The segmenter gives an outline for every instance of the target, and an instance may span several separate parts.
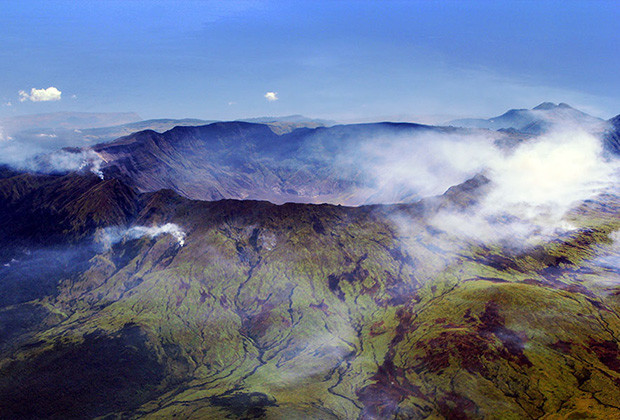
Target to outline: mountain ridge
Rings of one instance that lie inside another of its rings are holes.
[[[370,179],[349,158],[360,151],[360,146],[372,147],[372,139],[379,138],[407,141],[414,145],[417,137],[425,135],[471,134],[472,130],[407,123],[373,123],[311,128],[303,127],[287,133],[276,133],[267,125],[243,122],[220,122],[198,127],[176,127],[163,133],[141,132],[104,144],[95,145],[92,149],[104,160],[101,169],[105,176],[119,177],[142,191],[152,191],[163,188],[170,188],[189,198],[209,200],[227,198],[268,200],[278,203],[289,201],[310,202],[329,202],[356,205],[369,203],[376,192]],[[404,190],[393,197],[386,197],[383,202],[401,201],[406,197],[416,198],[416,192]],[[498,139],[510,139],[510,134],[496,133]],[[327,164],[326,159],[331,159],[333,163]]]
[[[617,412],[620,351],[613,337],[620,325],[613,312],[620,302],[608,284],[618,277],[593,260],[618,225],[613,208],[589,206],[586,210],[598,224],[588,225],[565,240],[523,252],[472,244],[456,248],[452,233],[435,229],[426,223],[445,203],[467,207],[486,180],[481,176],[448,190],[438,203],[353,207],[288,203],[283,205],[245,200],[191,201],[167,190],[135,195],[132,214],[121,228],[177,224],[186,234],[183,245],[172,235],[123,236],[103,249],[81,232],[104,236],[113,218],[98,225],[91,212],[68,227],[66,239],[75,234],[76,242],[42,249],[35,245],[49,243],[24,231],[30,254],[18,254],[0,269],[0,313],[8,323],[0,325],[0,411],[14,417],[88,417],[107,416],[157,418],[177,416],[198,418],[255,417],[390,418],[405,417],[537,417],[551,412],[571,417],[588,413],[608,418]],[[101,197],[118,188],[121,182],[73,174],[30,178],[30,193],[7,185],[22,182],[19,174],[4,181],[13,214],[31,215],[38,197],[54,197],[57,204],[48,206],[52,219],[33,219],[50,227],[91,197],[95,209]],[[25,268],[30,267],[32,295],[18,295]],[[123,208],[124,194],[111,198]],[[11,225],[10,218],[0,217],[0,226]],[[106,194],[92,194],[105,185]],[[505,383],[520,383],[516,391]]]
[[[496,130],[503,129],[514,129],[524,133],[537,135],[543,133],[555,124],[562,123],[574,123],[584,126],[595,126],[604,121],[599,118],[590,115],[576,109],[565,103],[556,104],[551,102],[544,102],[531,109],[512,109],[499,116],[486,119],[480,119],[474,118],[453,120],[447,123],[449,125],[476,128],[484,128]]]

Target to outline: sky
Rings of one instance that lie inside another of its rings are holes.
[[[187,118],[224,119],[297,114],[346,122],[385,119],[433,122],[468,116],[492,117],[512,108],[531,108],[544,101],[563,102],[605,119],[620,113],[620,2],[612,1],[305,1],[72,1],[0,1],[0,117],[55,111],[136,112],[143,118]]]

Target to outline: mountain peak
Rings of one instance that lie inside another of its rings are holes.
[[[544,102],[533,108],[533,110],[553,110],[558,108],[571,109],[573,108],[569,105],[563,102],[556,105],[555,103],[551,102]]]
[[[447,123],[449,125],[460,127],[484,128],[494,130],[507,129],[512,128],[523,133],[532,134],[540,134],[554,125],[569,123],[575,124],[595,130],[599,127],[603,120],[578,110],[563,102],[556,104],[552,102],[544,102],[531,109],[512,109],[499,116],[488,119],[468,119],[454,120]]]

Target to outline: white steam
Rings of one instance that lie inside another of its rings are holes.
[[[93,173],[103,180],[104,176],[101,167],[104,161],[97,153],[92,150],[84,150],[76,151],[60,150],[55,152],[43,155],[36,156],[14,166],[19,168],[37,172],[50,173],[81,171],[87,170]]]
[[[618,162],[604,158],[600,140],[594,136],[583,131],[550,133],[521,145],[513,154],[491,161],[489,175],[493,182],[493,188],[474,211],[476,217],[467,223],[476,227],[478,236],[484,239],[490,239],[499,233],[507,237],[513,235],[519,238],[546,238],[575,228],[564,218],[567,212],[585,200],[594,198],[599,194],[613,187],[618,180]],[[487,232],[479,223],[481,218],[500,225],[491,232]]]
[[[484,173],[491,181],[488,191],[476,205],[464,211],[442,209],[429,220],[432,225],[449,233],[480,241],[543,239],[574,228],[565,218],[567,212],[584,200],[591,199],[617,185],[620,165],[617,159],[605,156],[601,141],[598,137],[578,128],[552,132],[521,142],[511,150],[497,146],[492,138],[481,135],[467,136],[452,136],[444,134],[428,134],[400,140],[384,139],[366,143],[357,157],[368,163],[364,166],[368,176],[374,180],[384,202],[407,198],[406,191],[413,198],[441,194],[451,186],[459,184],[479,173]]]
[[[490,162],[491,177],[496,185],[490,200],[496,203],[512,207],[523,204],[532,207],[544,206],[553,211],[565,212],[575,202],[591,197],[613,184],[617,163],[604,159],[601,142],[595,137],[583,131],[552,133],[522,144],[513,154],[495,159]]]
[[[368,179],[376,192],[367,202],[384,203],[404,201],[412,201],[418,198],[442,194],[450,187],[466,180],[483,170],[489,163],[502,152],[494,145],[492,136],[478,135],[452,135],[433,133],[424,133],[409,137],[396,138],[392,136],[374,138],[362,143],[358,151],[347,151],[340,160],[343,165],[353,165],[359,168]]]
[[[28,141],[23,139],[16,139],[6,134],[0,125],[0,164],[5,164],[19,170],[43,173],[59,173],[88,170],[103,179],[101,167],[104,162],[103,158],[93,150],[83,149],[64,149],[54,150],[44,143]],[[55,134],[40,133],[35,136],[38,138],[55,139]]]
[[[140,239],[138,238],[147,237],[154,238],[163,235],[168,234],[172,235],[177,242],[179,246],[184,246],[186,234],[177,224],[171,223],[167,223],[161,226],[154,226],[150,227],[144,226],[134,226],[129,228],[113,227],[105,228],[99,235],[98,240],[102,242],[106,248],[111,246],[116,243],[127,240]]]
[[[48,162],[55,171],[79,171],[84,169],[88,169],[102,179],[104,178],[103,174],[100,168],[103,161],[101,157],[95,152],[91,150],[88,150],[77,153],[61,151],[50,154]]]
[[[512,155],[491,162],[489,175],[493,183],[493,188],[474,211],[481,217],[495,221],[499,220],[509,227],[500,229],[500,233],[507,235],[514,235],[518,238],[548,238],[559,233],[574,229],[564,216],[584,200],[593,199],[598,195],[613,188],[618,180],[618,161],[604,157],[601,141],[596,137],[583,131],[565,131],[548,134],[521,145]],[[484,234],[485,230],[480,230],[479,234]],[[493,234],[498,233],[496,228]]]

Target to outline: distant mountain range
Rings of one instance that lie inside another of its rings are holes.
[[[555,124],[575,124],[584,127],[594,128],[601,127],[604,121],[574,108],[565,103],[556,104],[549,102],[545,102],[531,109],[512,109],[499,116],[488,119],[459,119],[448,122],[447,125],[462,127],[483,128],[494,130],[507,130],[512,129],[523,133],[536,135],[542,133],[550,128]]]
[[[187,119],[158,119],[142,120],[136,113],[103,113],[60,112],[56,113],[25,115],[0,119],[0,141],[9,141],[0,145],[0,155],[4,148],[10,148],[4,154],[10,153],[20,159],[24,156],[33,156],[39,153],[49,152],[65,147],[81,147],[109,141],[141,131],[148,130],[163,132],[178,126],[199,126],[213,123],[217,120]],[[269,125],[276,133],[286,133],[301,127],[307,127],[314,128],[326,125],[332,125],[334,121],[312,119],[299,115],[280,117],[266,117],[252,118],[240,121],[258,122]],[[5,162],[13,163],[17,160],[0,157],[0,163]]]
[[[60,129],[69,130],[87,128],[96,128],[124,124],[140,121],[141,119],[139,115],[131,112],[125,113],[102,113],[80,112],[58,112],[52,113],[24,115],[12,117],[8,117],[0,119],[0,124],[8,134],[12,134],[25,130],[50,129]]]
[[[145,120],[114,126],[109,126],[97,128],[91,128],[83,129],[73,133],[76,138],[81,138],[91,143],[97,143],[106,142],[144,130],[152,130],[158,132],[164,132],[178,126],[198,126],[210,124],[219,121],[215,120],[189,119],[155,119]],[[314,128],[327,125],[333,125],[332,121],[312,119],[299,115],[291,115],[293,116],[275,117],[263,117],[238,120],[239,121],[267,124],[279,133],[289,132],[297,128],[304,127]]]

